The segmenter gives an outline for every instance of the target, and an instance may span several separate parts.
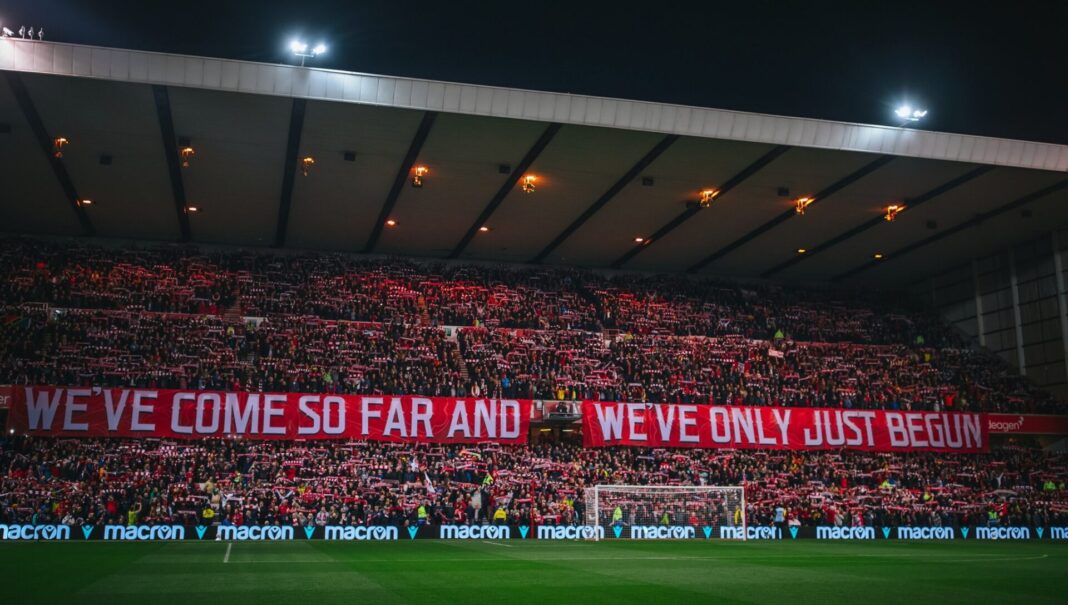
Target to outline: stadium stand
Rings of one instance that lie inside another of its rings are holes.
[[[206,520],[238,524],[415,524],[418,505],[428,506],[431,523],[475,523],[488,521],[487,512],[503,506],[510,522],[542,524],[580,523],[583,516],[582,488],[597,483],[688,485],[746,485],[749,523],[767,525],[776,506],[788,509],[790,518],[803,525],[871,526],[876,525],[946,526],[987,525],[992,510],[1003,525],[1063,525],[1068,523],[1067,458],[1018,447],[1004,448],[987,455],[958,457],[930,454],[889,455],[858,452],[824,453],[687,451],[625,448],[599,451],[557,442],[520,447],[478,446],[431,446],[359,442],[311,443],[210,440],[180,443],[157,440],[64,440],[17,437],[6,442],[0,457],[5,474],[0,485],[0,523],[196,524]],[[480,509],[471,504],[477,492]],[[700,521],[718,526],[716,518]]]
[[[1,284],[0,383],[117,386],[247,391],[408,394],[680,403],[686,402],[950,411],[1064,412],[1053,399],[1031,387],[994,356],[969,347],[930,315],[858,295],[754,286],[734,286],[684,278],[615,277],[570,269],[519,269],[360,259],[324,254],[278,255],[181,247],[127,248],[11,238],[0,240],[0,270],[10,277]],[[852,452],[754,452],[621,448],[587,449],[565,442],[521,446],[440,446],[355,442],[295,442],[56,439],[13,436],[0,447],[0,523],[202,523],[321,525],[418,523],[416,508],[426,504],[430,523],[478,523],[500,504],[512,522],[577,524],[583,517],[582,488],[597,483],[746,486],[750,523],[768,524],[780,505],[796,524],[941,526],[990,523],[1068,524],[1068,459],[1018,442],[978,456]]]
[[[202,254],[194,248],[110,248],[6,238],[0,246],[0,266],[12,277],[3,285],[5,355],[0,380],[12,384],[87,384],[106,386],[445,395],[478,394],[537,398],[722,403],[900,409],[1054,412],[1059,408],[1049,396],[1032,388],[996,357],[970,348],[928,316],[811,290],[755,290],[681,278],[632,279],[624,290],[619,279],[566,269],[519,270],[359,260],[333,255],[280,256],[237,252]]]

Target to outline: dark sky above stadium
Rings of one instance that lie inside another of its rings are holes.
[[[270,62],[290,62],[286,44],[295,35],[326,42],[331,50],[316,65],[347,70],[859,122],[893,124],[892,108],[904,99],[930,109],[924,128],[1068,144],[1068,2],[919,2],[911,1],[793,2],[785,0],[683,3],[660,1],[602,3],[579,0],[522,2],[447,0],[431,3],[401,0],[290,1],[9,0],[0,7],[0,24],[45,26],[48,40]]]

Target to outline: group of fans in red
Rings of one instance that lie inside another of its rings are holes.
[[[614,277],[567,269],[493,268],[351,258],[337,255],[204,252],[190,247],[124,248],[12,238],[0,240],[0,269],[9,277],[0,287],[0,384],[122,386],[266,392],[384,393],[516,398],[953,411],[1060,412],[1053,398],[1032,388],[995,357],[968,346],[935,318],[908,306],[858,294],[734,285],[671,277]],[[568,439],[537,439],[525,446],[302,442],[63,439],[6,435],[0,445],[0,523],[375,525],[476,523],[581,524],[585,518],[584,488],[597,484],[674,485],[745,485],[748,523],[855,526],[1068,525],[1068,459],[1019,440],[996,443],[990,454],[745,451],[622,448],[584,449]]]

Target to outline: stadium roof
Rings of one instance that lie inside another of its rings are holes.
[[[333,250],[659,271],[688,271],[735,277],[898,285],[1068,224],[1068,146],[624,100],[15,39],[0,42],[0,172],[4,193],[0,217],[7,231]],[[196,153],[189,168],[180,167],[178,139],[187,137]],[[687,207],[707,187],[719,192],[707,209]],[[423,188],[411,187],[412,168],[429,166]],[[521,192],[521,177],[537,174],[535,193]],[[890,203],[907,206],[892,223],[883,218]],[[53,156],[54,137],[69,139],[61,160]],[[795,198],[815,198],[803,216],[795,213]],[[308,177],[300,175],[304,157],[315,158]]]

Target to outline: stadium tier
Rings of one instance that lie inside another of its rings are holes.
[[[191,247],[114,247],[8,238],[0,241],[4,318],[0,334],[0,381],[14,385],[19,406],[24,385],[87,386],[91,394],[110,387],[232,392],[442,396],[454,398],[626,402],[917,412],[1064,412],[1053,399],[1029,386],[992,355],[969,347],[930,315],[847,293],[734,285],[682,278],[621,278],[568,269],[527,269],[370,260],[331,255],[203,252]],[[660,500],[638,504],[624,491],[600,512],[604,525],[804,527],[908,527],[1047,526],[1068,524],[1068,460],[1022,437],[984,443],[970,455],[917,451],[785,451],[786,427],[775,451],[626,447],[625,441],[574,443],[580,425],[568,423],[561,439],[545,439],[538,427],[507,442],[455,444],[354,441],[261,441],[243,438],[50,438],[38,430],[43,400],[30,402],[29,436],[7,436],[0,451],[0,524],[294,526],[581,525],[586,518],[584,495],[594,485],[671,486],[739,486],[745,506]],[[119,423],[115,394],[108,393],[107,424]],[[50,418],[72,419],[71,400]],[[953,439],[950,422],[938,438]],[[171,428],[182,431],[177,410]],[[538,407],[547,420],[554,407]]]
[[[331,255],[277,255],[235,252],[202,253],[193,247],[109,248],[18,239],[0,240],[0,265],[9,277],[2,287],[5,320],[1,329],[0,384],[124,386],[269,392],[385,393],[512,398],[924,410],[1058,413],[1063,409],[1048,395],[1032,387],[995,356],[970,347],[930,315],[840,292],[730,285],[691,279],[613,277],[567,269],[521,269],[354,259]]]
[[[525,446],[467,445],[443,446],[358,442],[265,442],[219,439],[175,443],[157,439],[133,440],[16,438],[6,441],[0,460],[5,472],[0,493],[0,524],[175,525],[286,525],[290,526],[506,524],[517,525],[582,525],[585,518],[584,488],[600,484],[645,485],[744,486],[747,518],[750,526],[769,526],[776,521],[776,508],[785,511],[779,521],[798,526],[873,527],[1068,526],[1068,458],[1023,447],[1004,447],[987,454],[954,457],[941,454],[880,454],[860,452],[739,452],[627,448],[590,449],[560,442]],[[734,520],[712,511],[684,505],[656,510],[649,525],[711,526],[734,525]],[[629,501],[624,501],[622,523],[637,524]]]

